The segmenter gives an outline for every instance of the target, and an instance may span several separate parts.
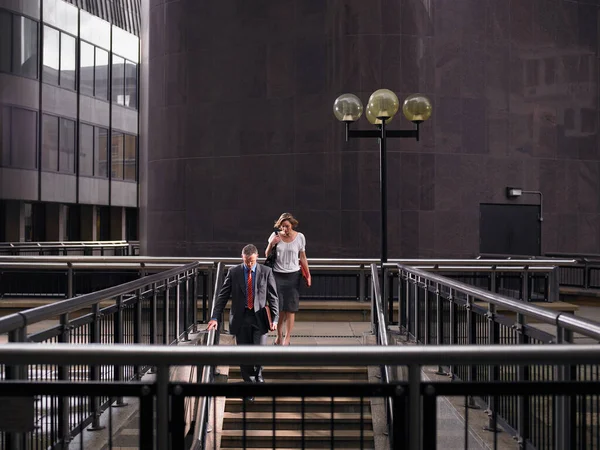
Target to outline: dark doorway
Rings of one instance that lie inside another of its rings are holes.
[[[541,223],[539,219],[540,211],[540,205],[480,204],[480,254],[527,256],[539,256],[541,252]]]
[[[105,206],[98,206],[97,209],[96,223],[97,229],[97,240],[102,241],[106,241],[110,240],[110,208]]]
[[[66,236],[66,240],[71,241],[81,241],[81,210],[80,205],[67,205]]]

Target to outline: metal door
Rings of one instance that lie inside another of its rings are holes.
[[[541,252],[541,234],[540,205],[489,204],[480,204],[480,254],[487,254],[525,256],[539,256]]]

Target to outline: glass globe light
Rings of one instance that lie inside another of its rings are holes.
[[[432,113],[432,106],[429,99],[421,94],[413,94],[406,98],[403,104],[402,110],[404,115],[409,121],[419,123],[429,119]]]
[[[392,118],[398,111],[399,107],[399,100],[395,93],[387,89],[379,89],[372,94],[369,99],[368,107],[377,118],[384,119]]]
[[[380,125],[382,124],[382,120],[376,117],[375,115],[369,107],[367,107],[365,111],[365,115],[367,119],[371,124],[376,125]],[[385,122],[387,125],[392,119],[392,117],[386,119]]]
[[[334,115],[339,121],[346,122],[353,122],[359,119],[363,112],[363,105],[360,99],[355,94],[343,94],[336,99],[333,106]]]

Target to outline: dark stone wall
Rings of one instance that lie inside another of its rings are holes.
[[[429,95],[434,107],[433,118],[422,127],[422,141],[388,140],[389,257],[474,257],[479,251],[479,203],[505,203],[506,185],[544,192],[543,252],[600,252],[598,128],[598,2],[553,0],[263,0],[175,1],[151,0],[147,26],[149,30],[149,101],[145,106],[149,129],[147,150],[147,205],[143,209],[146,251],[150,255],[237,255],[242,245],[251,241],[263,249],[273,221],[284,211],[295,213],[308,240],[307,254],[314,257],[377,257],[379,253],[379,160],[376,140],[344,141],[344,127],[332,115],[332,103],[340,93],[353,92],[366,102],[372,91],[384,87],[395,91],[401,100],[415,91]],[[411,127],[400,114],[392,121],[390,128]],[[536,203],[535,198],[523,198],[517,202]],[[362,117],[360,127],[370,126]]]

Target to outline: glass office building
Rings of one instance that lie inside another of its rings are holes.
[[[140,48],[137,34],[139,27],[139,5],[137,0],[103,1],[28,0],[24,2],[0,0],[0,241],[116,240],[137,239],[138,177],[138,99]]]

